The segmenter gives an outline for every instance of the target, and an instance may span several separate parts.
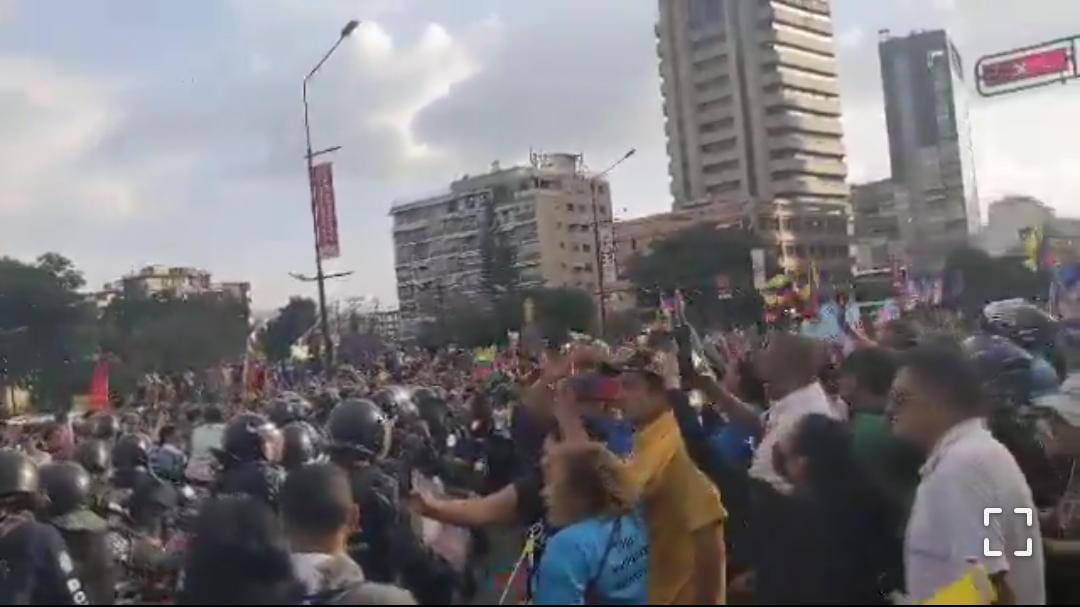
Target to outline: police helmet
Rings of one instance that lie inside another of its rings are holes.
[[[113,465],[118,469],[125,469],[144,468],[148,467],[149,455],[153,443],[147,435],[137,434],[125,434],[119,438],[113,448],[111,453]]]
[[[283,441],[283,448],[282,463],[288,470],[317,460],[321,451],[321,437],[315,428],[310,424],[304,421],[295,421],[288,424],[282,429]]]
[[[349,399],[340,403],[331,411],[327,425],[329,436],[328,447],[335,450],[348,450],[370,458],[383,457],[389,449],[391,424],[385,413],[373,402],[367,399]]]
[[[109,447],[105,441],[98,439],[89,439],[81,442],[77,445],[75,452],[75,461],[79,463],[85,470],[91,474],[103,474],[108,471],[111,461]]]
[[[982,324],[988,332],[1008,338],[1028,350],[1042,349],[1054,345],[1058,331],[1058,322],[1046,312],[1022,299],[1011,299],[992,302],[985,306],[982,313]]]
[[[39,476],[37,468],[29,457],[19,452],[9,449],[2,449],[0,453],[0,498],[21,494],[36,494],[39,489]]]
[[[39,473],[41,487],[49,501],[49,513],[54,516],[59,516],[67,514],[85,506],[88,501],[91,488],[91,479],[87,471],[80,464],[73,462],[59,462],[48,464],[40,468]]]
[[[229,456],[240,461],[257,460],[266,459],[266,448],[267,442],[272,435],[277,432],[277,427],[264,416],[253,413],[242,413],[232,418],[226,426],[222,440],[222,450]]]
[[[90,418],[90,435],[95,438],[103,440],[111,440],[117,437],[120,433],[120,422],[112,413],[97,413]]]
[[[279,427],[283,427],[288,423],[302,419],[305,413],[301,407],[300,402],[296,399],[282,396],[273,400],[267,409],[267,415],[272,422]]]
[[[413,391],[403,386],[394,385],[384,388],[375,393],[372,399],[385,414],[393,418],[401,418],[414,417],[418,413],[413,395]]]

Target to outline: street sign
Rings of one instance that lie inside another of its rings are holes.
[[[340,257],[340,251],[332,175],[331,163],[327,162],[312,166],[312,183],[317,239],[318,256],[322,259],[328,259]]]
[[[990,97],[1068,81],[1080,77],[1077,67],[1077,37],[1056,40],[982,57],[975,65],[975,75],[978,91],[982,96]]]

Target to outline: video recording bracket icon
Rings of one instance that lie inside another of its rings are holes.
[[[1013,508],[1013,514],[1024,517],[1025,525],[1030,529],[1034,528],[1034,510],[1031,508]],[[983,515],[983,526],[989,528],[993,516],[1002,515],[1004,512],[1003,508],[993,507],[984,508]],[[1034,552],[1033,539],[1029,534],[1024,550],[1014,550],[1013,556],[1020,557],[1031,557]],[[992,550],[989,537],[984,537],[983,542],[983,555],[986,557],[999,557],[1003,555],[1002,549]]]

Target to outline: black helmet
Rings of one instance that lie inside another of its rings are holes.
[[[317,430],[309,423],[302,421],[295,421],[288,424],[282,429],[283,441],[283,448],[282,463],[288,470],[317,460],[321,451],[321,438]]]
[[[367,457],[382,457],[390,447],[390,423],[387,417],[373,401],[365,399],[348,399],[337,405],[331,412],[327,425],[329,436],[329,445],[330,449],[350,450]]]
[[[111,440],[117,437],[120,433],[120,422],[112,413],[96,413],[90,419],[90,435],[94,438],[105,440]]]
[[[10,449],[2,449],[0,453],[0,497],[4,497],[19,494],[36,494],[39,489],[39,477],[37,468],[28,456]]]
[[[992,302],[984,307],[982,315],[983,326],[988,332],[1006,337],[1028,350],[1040,349],[1051,346],[1055,343],[1058,331],[1058,322],[1043,310],[1021,299],[1012,299]]]
[[[411,392],[408,388],[401,386],[390,386],[377,391],[372,399],[386,415],[396,418],[415,416],[417,412],[415,401]]]
[[[270,402],[266,410],[267,416],[273,423],[279,427],[283,427],[290,422],[298,420],[303,417],[296,401],[288,398],[280,397]]]
[[[148,467],[149,455],[153,443],[149,437],[143,434],[125,434],[118,439],[112,450],[112,463],[118,469],[125,469],[144,468]]]
[[[62,516],[83,507],[88,501],[91,488],[91,481],[90,476],[84,468],[75,462],[57,462],[40,467],[39,474],[41,486],[49,500],[49,514],[53,516]]]
[[[226,426],[222,440],[222,450],[229,456],[239,461],[261,460],[266,458],[266,442],[277,431],[277,427],[264,416],[253,413],[242,413],[232,418]]]
[[[90,474],[103,474],[108,471],[111,464],[110,451],[108,444],[104,441],[99,439],[90,439],[80,442],[76,448],[74,459]]]

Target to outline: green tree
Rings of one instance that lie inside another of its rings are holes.
[[[300,297],[292,297],[286,305],[280,308],[276,316],[268,322],[265,329],[260,335],[261,345],[267,356],[271,360],[278,361],[287,359],[291,353],[291,345],[315,324],[316,318],[316,306],[313,300]]]
[[[102,319],[102,347],[116,363],[118,377],[136,378],[147,372],[179,373],[189,369],[201,369],[238,359],[244,354],[249,330],[247,303],[226,296],[208,294],[181,298],[156,298],[128,295],[115,298],[106,309]]]
[[[0,258],[0,384],[9,383],[31,390],[37,407],[54,410],[62,410],[68,408],[72,395],[85,389],[95,349],[94,310],[75,289],[84,284],[82,276],[66,258],[50,253],[41,257],[36,265],[30,265],[8,258]]]
[[[692,321],[709,326],[750,324],[761,317],[761,297],[753,287],[751,250],[760,244],[758,239],[747,231],[735,229],[718,229],[712,226],[703,225],[689,228],[654,243],[649,253],[633,259],[628,270],[629,277],[637,290],[639,304],[652,305],[661,295],[681,291],[687,303],[687,312]],[[727,281],[730,298],[721,299],[717,282],[721,278]]]

